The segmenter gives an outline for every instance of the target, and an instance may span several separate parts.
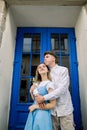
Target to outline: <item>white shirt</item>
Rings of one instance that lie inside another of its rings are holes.
[[[55,86],[55,90],[52,92],[44,96],[45,100],[49,100],[56,99],[56,107],[51,111],[52,115],[57,115],[58,117],[65,116],[72,113],[73,111],[73,107],[70,94],[69,89],[69,78],[68,69],[65,67],[60,66],[56,65],[51,69],[51,73],[52,81],[53,81]]]

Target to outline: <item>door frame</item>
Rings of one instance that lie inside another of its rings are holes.
[[[22,53],[21,49],[23,45],[23,36],[25,32],[28,33],[37,32],[41,33],[41,48],[42,46],[40,53],[40,61],[43,61],[43,55],[44,51],[49,50],[50,50],[50,34],[53,33],[64,33],[62,34],[66,33],[68,34],[70,55],[70,75],[72,90],[72,100],[74,108],[74,118],[76,126],[76,130],[78,130],[82,129],[82,125],[81,112],[80,104],[79,87],[79,83],[78,68],[78,64],[76,48],[76,41],[74,28],[49,28],[31,27],[21,27],[17,28],[17,30],[16,46],[15,51],[14,65],[13,74],[12,87],[11,100],[10,106],[9,123],[9,130],[15,130],[12,127],[15,125],[16,119],[12,117],[18,116],[17,115],[17,112],[13,110],[16,110],[16,106],[20,104],[18,102],[17,104],[18,98],[18,93],[15,93],[19,91],[20,81],[20,75],[22,58]],[[21,103],[21,110],[25,109],[25,111],[27,110],[28,106],[28,104],[25,105],[25,108]],[[47,45],[43,43],[48,43]],[[46,37],[46,39],[43,38]]]

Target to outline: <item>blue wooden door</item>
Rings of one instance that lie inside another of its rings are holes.
[[[35,71],[38,64],[43,61],[44,57],[43,56],[44,51],[51,50],[55,51],[56,55],[57,53],[58,58],[57,60],[59,65],[61,65],[65,66],[69,68],[70,80],[70,92],[71,92],[74,109],[74,118],[76,126],[76,130],[81,130],[82,126],[81,118],[80,103],[79,92],[78,69],[78,65],[76,53],[76,47],[75,38],[74,29],[70,28],[69,29],[65,28],[18,28],[17,31],[17,36],[15,52],[14,65],[13,77],[12,88],[11,102],[9,118],[9,125],[8,129],[11,130],[23,130],[25,125],[26,120],[29,112],[28,109],[28,108],[32,103],[33,102],[29,92],[30,86],[32,85],[35,74]]]

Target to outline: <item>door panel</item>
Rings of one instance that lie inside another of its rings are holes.
[[[74,29],[70,29],[64,28],[66,29],[60,28],[18,28],[17,35],[16,48],[15,52],[14,67],[13,77],[12,90],[11,103],[9,119],[9,130],[23,130],[25,125],[26,120],[29,112],[28,109],[28,108],[32,103],[33,101],[30,95],[29,91],[34,79],[36,68],[38,64],[44,60],[43,53],[44,55],[44,51],[51,50],[52,50],[56,53],[58,57],[57,62],[60,66],[61,65],[68,67],[70,76],[70,82],[71,80],[70,86],[70,90],[74,107],[76,110],[74,110],[74,116],[76,125],[76,130],[80,130],[81,126],[82,128],[81,117],[80,107],[79,90],[79,86],[74,83],[77,83],[78,85],[78,66],[75,66],[75,72],[71,70],[74,70],[74,66],[73,64],[75,60],[77,63],[76,51],[75,40],[73,40],[75,36],[74,31]],[[77,100],[75,100],[74,95],[74,94],[77,95]],[[77,75],[77,77],[75,80],[75,75]],[[77,118],[78,116],[79,113],[79,119]],[[74,88],[77,86],[78,86],[78,88]],[[78,112],[77,110],[76,112],[77,108],[78,106]]]

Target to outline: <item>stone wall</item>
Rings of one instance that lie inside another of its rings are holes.
[[[7,10],[5,2],[2,0],[0,2],[0,47],[1,45],[2,39],[4,28],[5,30],[5,26],[6,16]]]

